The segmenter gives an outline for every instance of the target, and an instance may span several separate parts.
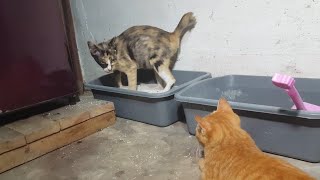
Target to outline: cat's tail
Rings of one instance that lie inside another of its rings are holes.
[[[189,13],[184,14],[179,23],[174,32],[175,35],[177,36],[181,39],[187,31],[189,31],[194,28],[197,22],[196,23],[196,18],[194,16],[192,12],[187,12]]]

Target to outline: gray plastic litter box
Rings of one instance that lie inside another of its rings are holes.
[[[117,116],[162,127],[167,126],[175,122],[184,117],[184,116],[181,104],[174,99],[174,94],[183,88],[191,84],[207,78],[211,77],[210,73],[203,72],[185,71],[174,70],[173,74],[176,79],[175,86],[169,91],[162,93],[150,93],[117,88],[115,82],[114,75],[110,74],[100,77],[85,85],[93,91],[94,98],[104,100],[110,101],[114,103]],[[139,83],[152,84],[156,83],[154,71],[152,70],[138,70],[138,79]],[[127,84],[125,76],[122,80],[124,85]]]
[[[193,136],[195,133],[196,123],[194,119],[195,115],[205,116],[215,110],[220,97],[225,97],[229,102],[235,111],[241,118],[241,125],[252,137],[258,146],[264,151],[307,161],[312,162],[320,162],[320,112],[312,112],[291,110],[293,103],[286,93],[281,89],[276,87],[272,84],[271,77],[254,76],[231,75],[220,77],[207,79],[194,84],[186,88],[175,95],[176,100],[182,103],[189,131]],[[314,79],[296,78],[296,86],[304,101],[314,104],[320,105],[320,79]]]

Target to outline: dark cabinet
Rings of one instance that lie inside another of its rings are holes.
[[[75,94],[77,90],[75,75],[72,69],[68,51],[68,46],[61,5],[58,0],[1,0],[0,3],[0,94],[0,113],[8,112],[37,104],[64,96],[69,96]]]

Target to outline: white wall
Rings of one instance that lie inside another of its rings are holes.
[[[191,0],[90,0],[72,0],[72,8],[74,16],[81,61],[84,77],[86,81],[103,74],[102,70],[97,66],[91,57],[85,41],[94,39],[99,42],[117,35],[131,26],[145,24],[159,27],[169,31],[173,30],[184,13],[190,11],[195,13],[198,23],[193,31],[185,36],[182,43],[181,52],[175,69],[192,70],[198,70],[212,72],[214,76],[230,74],[271,75],[276,72],[282,72],[301,77],[307,77],[320,78],[320,0]]]

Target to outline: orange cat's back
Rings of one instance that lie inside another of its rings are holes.
[[[248,133],[241,129],[240,124],[240,118],[232,110],[229,104],[224,99],[220,99],[217,110],[204,118],[196,117],[198,124],[196,132],[196,136],[199,141],[204,147],[204,159],[200,160],[199,164],[203,180],[265,180],[304,180],[315,179],[310,176],[301,170],[280,159],[272,157],[262,152],[255,144],[255,143]]]
[[[253,180],[263,179],[268,180],[296,180],[300,179],[301,180],[314,179],[299,169],[283,161],[269,156],[263,153],[264,152],[252,151],[244,152],[242,148],[235,148],[229,151],[220,151],[219,154],[216,150],[210,153],[216,153],[220,155],[220,158],[216,158],[212,157],[207,160],[215,161],[215,165],[208,166],[206,170],[207,176],[206,180],[218,179]],[[221,170],[226,172],[222,173]]]

